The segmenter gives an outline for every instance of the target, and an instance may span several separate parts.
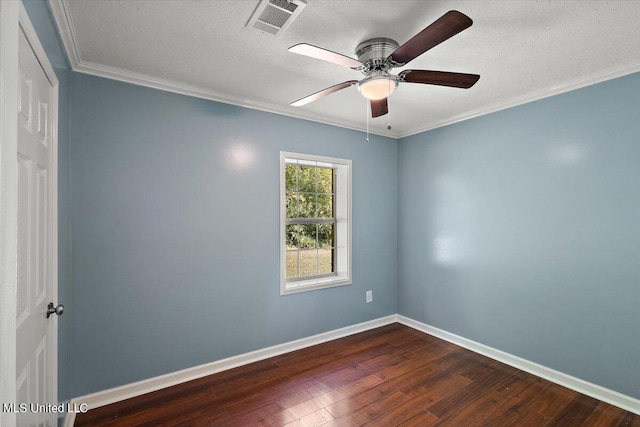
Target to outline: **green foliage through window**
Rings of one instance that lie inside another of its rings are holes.
[[[285,198],[286,220],[287,278],[303,278],[334,273],[335,224],[334,203],[334,172],[333,168],[295,164],[285,164],[285,179],[286,193]]]

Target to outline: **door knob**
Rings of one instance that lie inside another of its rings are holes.
[[[47,307],[47,313],[46,317],[48,318],[53,314],[55,314],[59,316],[63,314],[64,310],[64,305],[60,304],[56,307],[54,307],[54,303],[50,302]]]

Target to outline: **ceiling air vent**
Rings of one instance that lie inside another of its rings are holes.
[[[247,24],[248,27],[252,27],[271,34],[277,35],[285,30],[292,22],[306,5],[306,2],[302,0],[261,0]]]

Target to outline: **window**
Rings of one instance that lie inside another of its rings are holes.
[[[336,286],[351,284],[351,161],[347,160],[294,153],[281,152],[280,210],[281,236],[281,295]]]

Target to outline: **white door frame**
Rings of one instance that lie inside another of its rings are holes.
[[[18,67],[19,2],[7,1],[0,1],[0,343],[0,401],[9,403],[16,402],[16,333],[17,273],[17,165],[16,159],[17,145]],[[0,424],[12,427],[16,424],[15,414],[0,412]]]
[[[51,275],[53,289],[51,298],[57,305],[57,279],[58,275],[57,246],[57,188],[58,80],[32,25],[21,1],[0,1],[0,207],[0,344],[0,402],[9,403],[16,403],[16,316],[17,294],[17,193],[18,182],[16,155],[17,151],[18,107],[18,39],[20,28],[22,28],[54,90],[53,102],[54,106],[51,152],[51,207],[52,253],[53,261]],[[16,423],[16,414],[0,412],[0,426],[13,427]],[[50,353],[53,357],[51,374],[54,379],[56,394],[54,403],[57,403],[57,347]],[[57,343],[57,328],[53,327],[52,339]]]

